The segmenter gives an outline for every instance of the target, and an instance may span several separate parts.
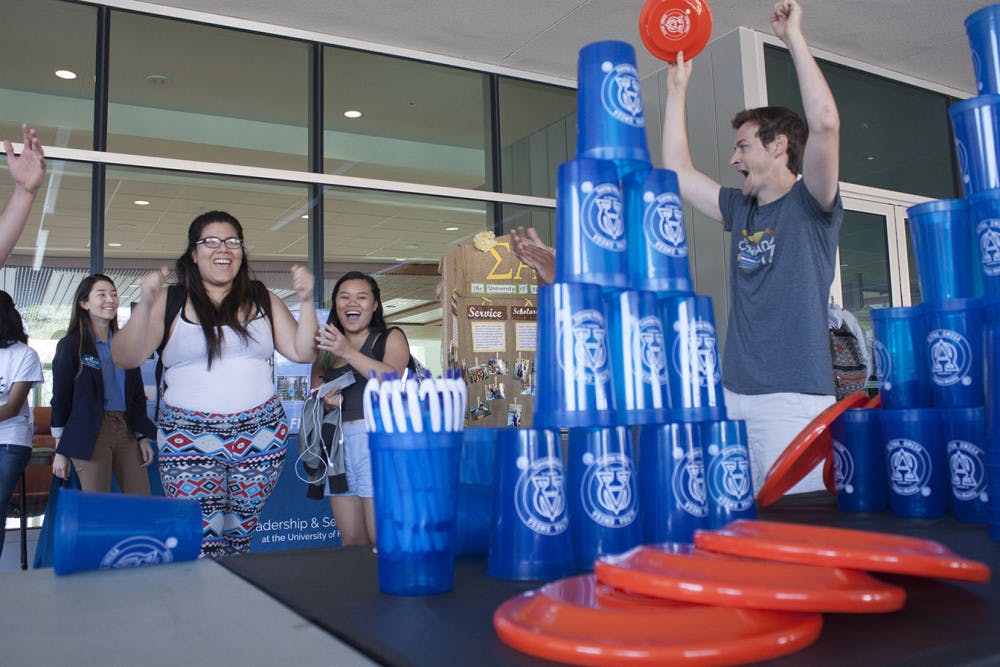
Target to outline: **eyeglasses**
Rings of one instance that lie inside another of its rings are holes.
[[[237,237],[231,237],[224,239],[212,236],[203,238],[196,241],[195,245],[203,245],[208,248],[212,249],[216,249],[225,244],[226,248],[234,250],[241,249],[243,245],[243,241]]]

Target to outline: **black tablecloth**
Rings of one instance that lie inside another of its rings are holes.
[[[539,584],[493,580],[485,575],[485,557],[464,557],[457,560],[453,593],[421,597],[388,596],[378,592],[376,560],[370,549],[356,547],[261,553],[222,559],[220,563],[319,626],[380,663],[401,666],[524,666],[553,664],[515,651],[498,640],[490,621],[495,608],[506,599]],[[822,634],[815,644],[797,653],[765,664],[788,667],[894,665],[938,667],[945,665],[1000,665],[1000,543],[991,541],[985,527],[960,524],[951,516],[931,520],[899,519],[886,513],[858,514],[838,513],[833,497],[823,493],[787,497],[758,514],[761,519],[844,527],[903,534],[941,542],[963,557],[988,563],[996,574],[991,584],[977,584],[878,574],[880,578],[906,589],[907,603],[901,611],[888,614],[825,614]]]

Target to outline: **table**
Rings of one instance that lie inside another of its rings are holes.
[[[398,597],[381,594],[377,589],[376,560],[370,549],[356,547],[341,549],[330,548],[237,556],[220,563],[312,622],[379,663],[401,667],[439,667],[443,665],[506,666],[533,666],[554,664],[516,652],[498,640],[490,623],[493,611],[504,600],[539,584],[496,580],[486,576],[484,557],[464,557],[457,560],[454,592],[426,597]],[[761,519],[836,526],[897,533],[941,541],[962,556],[986,562],[996,573],[991,584],[977,584],[888,575],[877,576],[905,588],[909,597],[903,610],[889,614],[847,615],[825,614],[822,634],[815,644],[795,654],[763,664],[797,667],[829,665],[897,665],[939,667],[946,665],[980,665],[1000,659],[1000,544],[990,540],[984,527],[960,524],[951,516],[929,520],[893,518],[889,513],[853,514],[838,512],[833,497],[824,492],[783,497],[777,504],[760,512]]]
[[[52,568],[0,574],[4,603],[0,608],[0,663],[7,665],[140,665],[144,667],[237,667],[262,665],[372,667],[373,663],[211,560],[198,561],[134,569],[87,572],[57,578]]]

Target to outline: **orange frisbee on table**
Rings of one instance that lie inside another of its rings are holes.
[[[719,530],[696,530],[694,540],[697,547],[717,552],[791,563],[832,566],[882,572],[984,583],[990,581],[990,567],[981,562],[962,558],[942,544],[935,541],[878,532],[764,521],[737,520]]]
[[[870,399],[864,392],[855,392],[827,408],[815,418],[799,433],[779,456],[769,470],[763,484],[756,497],[757,502],[762,506],[768,506],[776,501],[832,453],[832,444],[828,430],[830,425],[847,409],[857,407]]]
[[[899,610],[905,602],[905,590],[880,581],[863,572],[833,567],[794,564],[735,557],[720,558],[722,554],[693,549],[687,553],[665,551],[658,545],[645,545],[620,555],[599,557],[595,562],[595,573],[599,582],[633,593],[691,603],[750,609],[764,609],[778,611],[874,613]]]
[[[676,62],[678,52],[683,51],[685,60],[689,61],[702,50],[711,37],[712,25],[712,16],[708,4],[703,0],[647,0],[640,14],[639,23],[639,33],[644,44],[651,54],[670,63]]]
[[[808,646],[818,637],[822,624],[820,614],[763,611],[695,605],[626,608],[604,608],[596,601],[593,574],[555,581],[539,589],[520,594],[504,602],[493,615],[494,628],[501,640],[517,650],[546,659],[581,665],[694,665],[703,667],[761,661],[788,654]]]

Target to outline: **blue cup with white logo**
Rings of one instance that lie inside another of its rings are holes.
[[[978,193],[970,198],[971,220],[973,231],[974,254],[978,253],[974,266],[974,273],[978,268],[979,274],[974,276],[978,288],[976,296],[1000,294],[1000,189],[992,189]]]
[[[936,408],[884,409],[880,411],[891,511],[895,516],[913,518],[931,518],[943,515],[947,508],[950,494],[948,465],[941,425],[940,411]]]
[[[670,369],[669,374],[669,390],[671,413],[674,421],[717,421],[726,419],[720,360],[711,297],[694,295],[690,296],[672,296],[661,299],[661,311]]]
[[[163,497],[90,492],[62,489],[59,493],[53,541],[53,564],[56,575],[64,575],[86,570],[125,568],[194,560],[199,556],[202,534],[202,513],[198,501]]]
[[[701,443],[704,456],[707,493],[708,527],[712,529],[722,527],[737,519],[755,519],[754,491],[746,423],[742,420],[705,422],[699,425]]]
[[[989,495],[986,468],[985,412],[982,407],[945,409],[941,410],[942,426],[950,474],[953,512],[958,520],[966,523],[987,524]]]
[[[978,407],[984,404],[983,381],[983,302],[979,299],[954,299],[947,301],[929,302],[924,304],[926,355],[931,383],[933,404],[937,407]]]
[[[555,282],[590,283],[609,287],[628,288],[627,259],[627,242],[623,203],[617,171],[613,162],[594,159],[576,159],[559,165],[557,178]]]
[[[708,511],[705,466],[698,424],[689,422],[642,425],[638,430],[639,486],[640,505],[642,509],[643,541],[647,543],[693,543],[694,530],[708,528]]]
[[[1000,114],[1000,95],[992,94],[985,94],[952,104],[948,111],[952,123],[954,140],[965,196],[969,197],[986,190],[1000,188]]]
[[[944,199],[911,206],[907,210],[916,258],[919,281],[923,300],[929,302],[975,296],[973,279],[980,271],[978,253],[974,253],[974,233],[969,204],[965,199]]]
[[[1000,93],[1000,5],[992,4],[972,13],[966,18],[964,23],[969,42],[978,92],[985,94]]]
[[[568,442],[568,493],[571,522],[570,529],[576,566],[578,570],[592,570],[594,561],[599,556],[622,553],[636,546],[642,541],[637,472],[628,428],[623,426],[603,428],[583,428],[569,429]]]
[[[540,389],[536,395],[534,426],[542,428],[562,428],[612,425],[616,417],[616,403],[612,376],[608,324],[602,289],[597,285],[578,283],[554,283],[540,288],[538,294],[538,322],[537,385]]]
[[[609,290],[604,294],[609,318],[610,354],[615,362],[611,364],[614,381],[614,390],[617,407],[617,422],[623,424],[663,423],[669,419],[669,374],[665,340],[657,296],[653,292],[626,290]]]
[[[500,428],[478,427],[472,427],[463,429],[462,445],[460,459],[460,476],[459,480],[461,484],[483,485],[487,486],[492,485],[493,473],[494,443]]]
[[[652,169],[632,172],[623,178],[622,185],[625,211],[630,281],[633,289],[654,291],[662,294],[691,294],[694,290],[691,278],[683,210],[676,173],[666,169]]]
[[[926,353],[923,306],[912,307],[880,308],[870,310],[873,325],[874,339],[873,349],[883,408],[892,409],[926,407],[931,406],[931,389]]]
[[[882,437],[880,410],[872,409],[851,409],[846,411],[833,422],[831,428],[835,482],[838,506],[841,511],[852,512],[880,512],[886,509],[888,501],[888,493]]]
[[[636,66],[635,50],[631,44],[621,41],[602,41],[589,44],[580,50],[578,60],[578,157],[629,162],[649,162],[650,158],[646,138],[646,130],[639,76]]]
[[[496,441],[493,506],[487,565],[487,574],[495,578],[520,580],[551,579],[566,576],[575,571],[572,542],[570,533],[562,450],[558,430],[532,429],[505,429],[499,432]]]

